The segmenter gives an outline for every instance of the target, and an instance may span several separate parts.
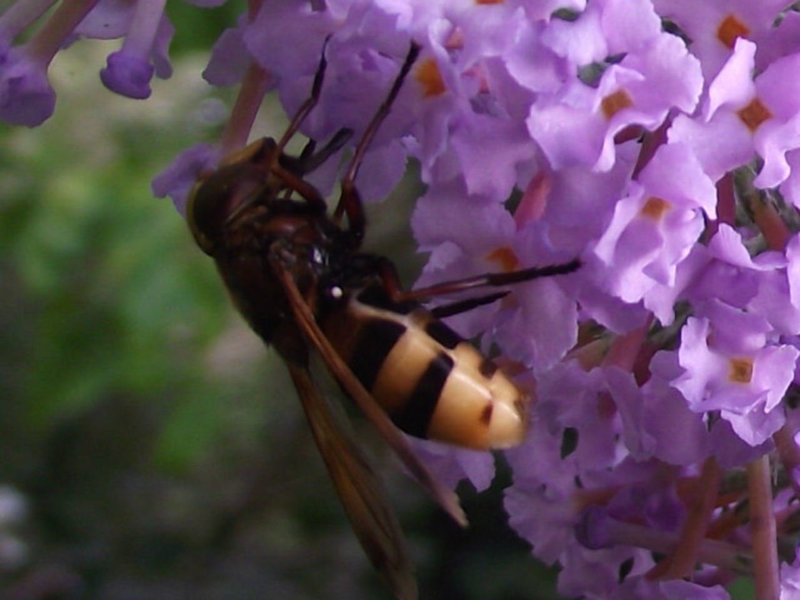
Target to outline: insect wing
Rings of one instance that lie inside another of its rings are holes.
[[[306,368],[287,363],[313,435],[354,531],[366,553],[375,567],[384,577],[398,600],[416,600],[418,596],[412,562],[405,549],[405,540],[397,518],[387,502],[378,478],[344,424],[340,422],[342,418],[319,393]]]
[[[466,518],[460,505],[456,494],[437,480],[415,455],[407,441],[391,421],[388,416],[358,380],[319,327],[310,308],[297,287],[290,273],[286,270],[277,254],[271,253],[270,264],[288,299],[296,322],[306,337],[318,351],[331,373],[375,428],[421,486],[426,489],[447,513],[458,523],[464,527],[467,523]]]

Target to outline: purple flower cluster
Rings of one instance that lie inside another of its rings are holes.
[[[192,147],[153,182],[154,191],[182,207],[195,177],[245,141],[265,91],[275,89],[290,116],[308,96],[324,45],[328,65],[320,100],[300,129],[312,139],[326,140],[346,126],[356,141],[385,95],[413,39],[423,51],[369,150],[356,182],[366,201],[381,199],[399,182],[409,157],[417,161],[427,190],[417,203],[412,225],[420,250],[430,254],[419,286],[476,274],[564,262],[580,256],[583,266],[573,275],[521,283],[503,299],[451,319],[458,331],[498,346],[536,393],[535,415],[527,442],[505,455],[514,475],[504,501],[510,524],[545,562],[560,564],[559,590],[566,596],[632,599],[728,599],[724,586],[740,575],[753,577],[758,599],[800,599],[800,559],[795,558],[800,461],[797,382],[800,347],[800,13],[784,0],[253,0],[239,22],[219,37],[204,77],[214,85],[241,84],[239,98],[219,147]],[[33,126],[48,116],[55,100],[44,75],[48,61],[71,36],[128,35],[101,75],[109,88],[134,97],[147,97],[151,74],[168,72],[164,51],[169,32],[161,0],[141,0],[128,4],[79,0],[61,3],[37,36],[10,50],[8,42],[50,4],[19,0],[0,20],[0,118]],[[466,477],[481,490],[493,477],[492,456],[420,442],[419,450],[448,483]],[[337,178],[335,158],[309,177],[322,190],[329,190]],[[43,35],[59,19],[74,25],[56,41]]]
[[[124,37],[122,48],[107,57],[107,66],[100,71],[101,80],[108,89],[130,98],[145,99],[151,94],[149,84],[154,74],[164,79],[172,75],[167,53],[174,29],[164,14],[165,0],[63,0],[54,8],[55,0],[16,0],[0,17],[0,119],[9,123],[33,127],[39,125],[53,114],[56,96],[47,78],[47,70],[57,52],[80,38],[111,39]],[[24,43],[13,45],[14,41],[39,22],[43,21]]]

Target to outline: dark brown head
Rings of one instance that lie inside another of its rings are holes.
[[[196,242],[201,249],[211,256],[215,256],[223,241],[225,228],[248,207],[268,196],[275,196],[279,191],[275,182],[270,176],[270,169],[276,144],[272,138],[264,138],[249,145],[240,151],[228,157],[217,170],[197,182],[187,203],[186,216],[188,224]]]

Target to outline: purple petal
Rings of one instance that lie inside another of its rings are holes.
[[[56,95],[48,81],[45,68],[39,63],[28,59],[22,52],[11,50],[7,56],[7,60],[4,64],[0,64],[0,119],[12,124],[33,127],[39,125],[52,115],[55,105]]]
[[[613,525],[609,522],[613,521],[605,508],[598,506],[594,506],[586,509],[582,514],[575,528],[575,534],[577,542],[585,547],[592,550],[597,550],[615,545],[615,538],[612,533]]]
[[[151,51],[150,55],[154,68],[156,76],[162,79],[166,79],[170,77],[172,73],[172,66],[169,59],[169,49],[175,30],[174,26],[166,16],[162,16],[156,34]]]
[[[216,168],[220,158],[218,148],[209,144],[199,144],[181,152],[175,159],[172,164],[154,178],[151,185],[154,196],[159,197],[170,196],[180,214],[184,216],[188,196],[195,183],[204,171]]]
[[[237,27],[224,30],[213,46],[209,62],[203,73],[203,78],[211,84],[218,86],[227,86],[236,84],[242,79],[251,61],[250,55],[246,48],[242,39],[243,27],[246,23],[245,19],[241,18]]]
[[[107,59],[107,67],[101,70],[100,75],[103,84],[109,89],[124,96],[136,99],[145,99],[150,96],[151,90],[149,85],[154,73],[154,67],[148,62],[139,56],[120,50],[109,55]]]
[[[136,6],[135,2],[125,2],[117,0],[100,0],[78,25],[74,30],[74,34],[85,37],[96,39],[114,39],[122,37],[127,33]]]

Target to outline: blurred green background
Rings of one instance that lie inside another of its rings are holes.
[[[92,598],[109,599],[387,598],[352,535],[326,476],[280,361],[250,333],[231,309],[210,260],[195,248],[183,221],[169,201],[152,198],[149,181],[183,148],[219,135],[233,92],[212,91],[200,77],[211,41],[237,16],[240,4],[207,11],[179,3],[169,7],[178,30],[172,54],[176,74],[168,81],[156,81],[147,103],[124,99],[105,91],[96,75],[116,43],[81,42],[60,55],[50,72],[58,97],[55,116],[35,130],[0,125],[0,598],[14,600]],[[452,526],[397,467],[368,428],[356,424],[386,480],[419,566],[422,598],[477,599],[554,598],[551,582],[504,524],[499,488],[477,496],[466,485],[461,493],[473,527],[463,532]],[[421,263],[414,251],[406,219],[418,190],[413,182],[407,183],[385,204],[372,209],[369,248],[398,259],[406,282],[411,282]],[[283,127],[277,107],[267,106],[257,134],[273,134]]]

